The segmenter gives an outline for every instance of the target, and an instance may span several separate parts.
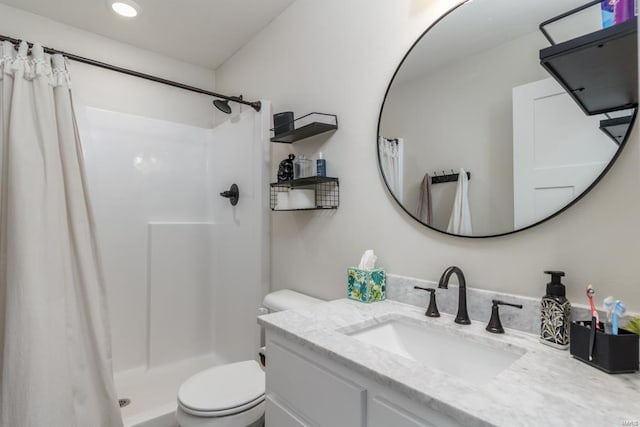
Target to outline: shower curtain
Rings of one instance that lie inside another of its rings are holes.
[[[17,53],[11,43],[3,42],[0,60],[0,379],[0,414],[2,427],[39,426],[55,427],[122,426],[113,382],[110,340],[105,291],[98,260],[93,221],[89,207],[81,148],[72,106],[67,64],[63,57],[45,55],[41,46],[35,44],[29,56],[27,43],[22,42]]]
[[[383,137],[379,137],[378,146],[382,171],[385,177],[389,187],[394,196],[401,202],[403,198],[402,163],[402,152],[401,148],[403,144],[402,139],[391,140]]]

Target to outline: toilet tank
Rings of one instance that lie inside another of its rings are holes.
[[[283,289],[267,294],[263,301],[263,306],[271,312],[283,311],[317,304],[325,301],[291,290]]]

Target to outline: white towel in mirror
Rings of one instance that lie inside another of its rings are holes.
[[[473,234],[472,228],[470,208],[468,197],[468,183],[469,181],[466,172],[462,167],[459,172],[459,175],[457,183],[457,188],[452,211],[447,230],[448,233],[459,235],[464,235],[468,236]]]

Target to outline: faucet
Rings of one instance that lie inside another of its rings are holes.
[[[464,275],[461,269],[456,266],[449,266],[443,273],[439,281],[438,288],[448,289],[448,285],[450,277],[454,272],[457,275],[459,284],[458,311],[454,321],[457,323],[466,325],[471,324],[467,310],[466,297],[466,283]]]

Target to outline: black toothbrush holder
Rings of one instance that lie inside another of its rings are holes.
[[[594,328],[595,324],[590,321],[572,321],[570,329],[570,354],[575,358],[594,367],[610,374],[631,373],[638,371],[639,365],[639,336],[624,329],[619,329],[617,335],[605,333],[602,322],[599,328]]]

